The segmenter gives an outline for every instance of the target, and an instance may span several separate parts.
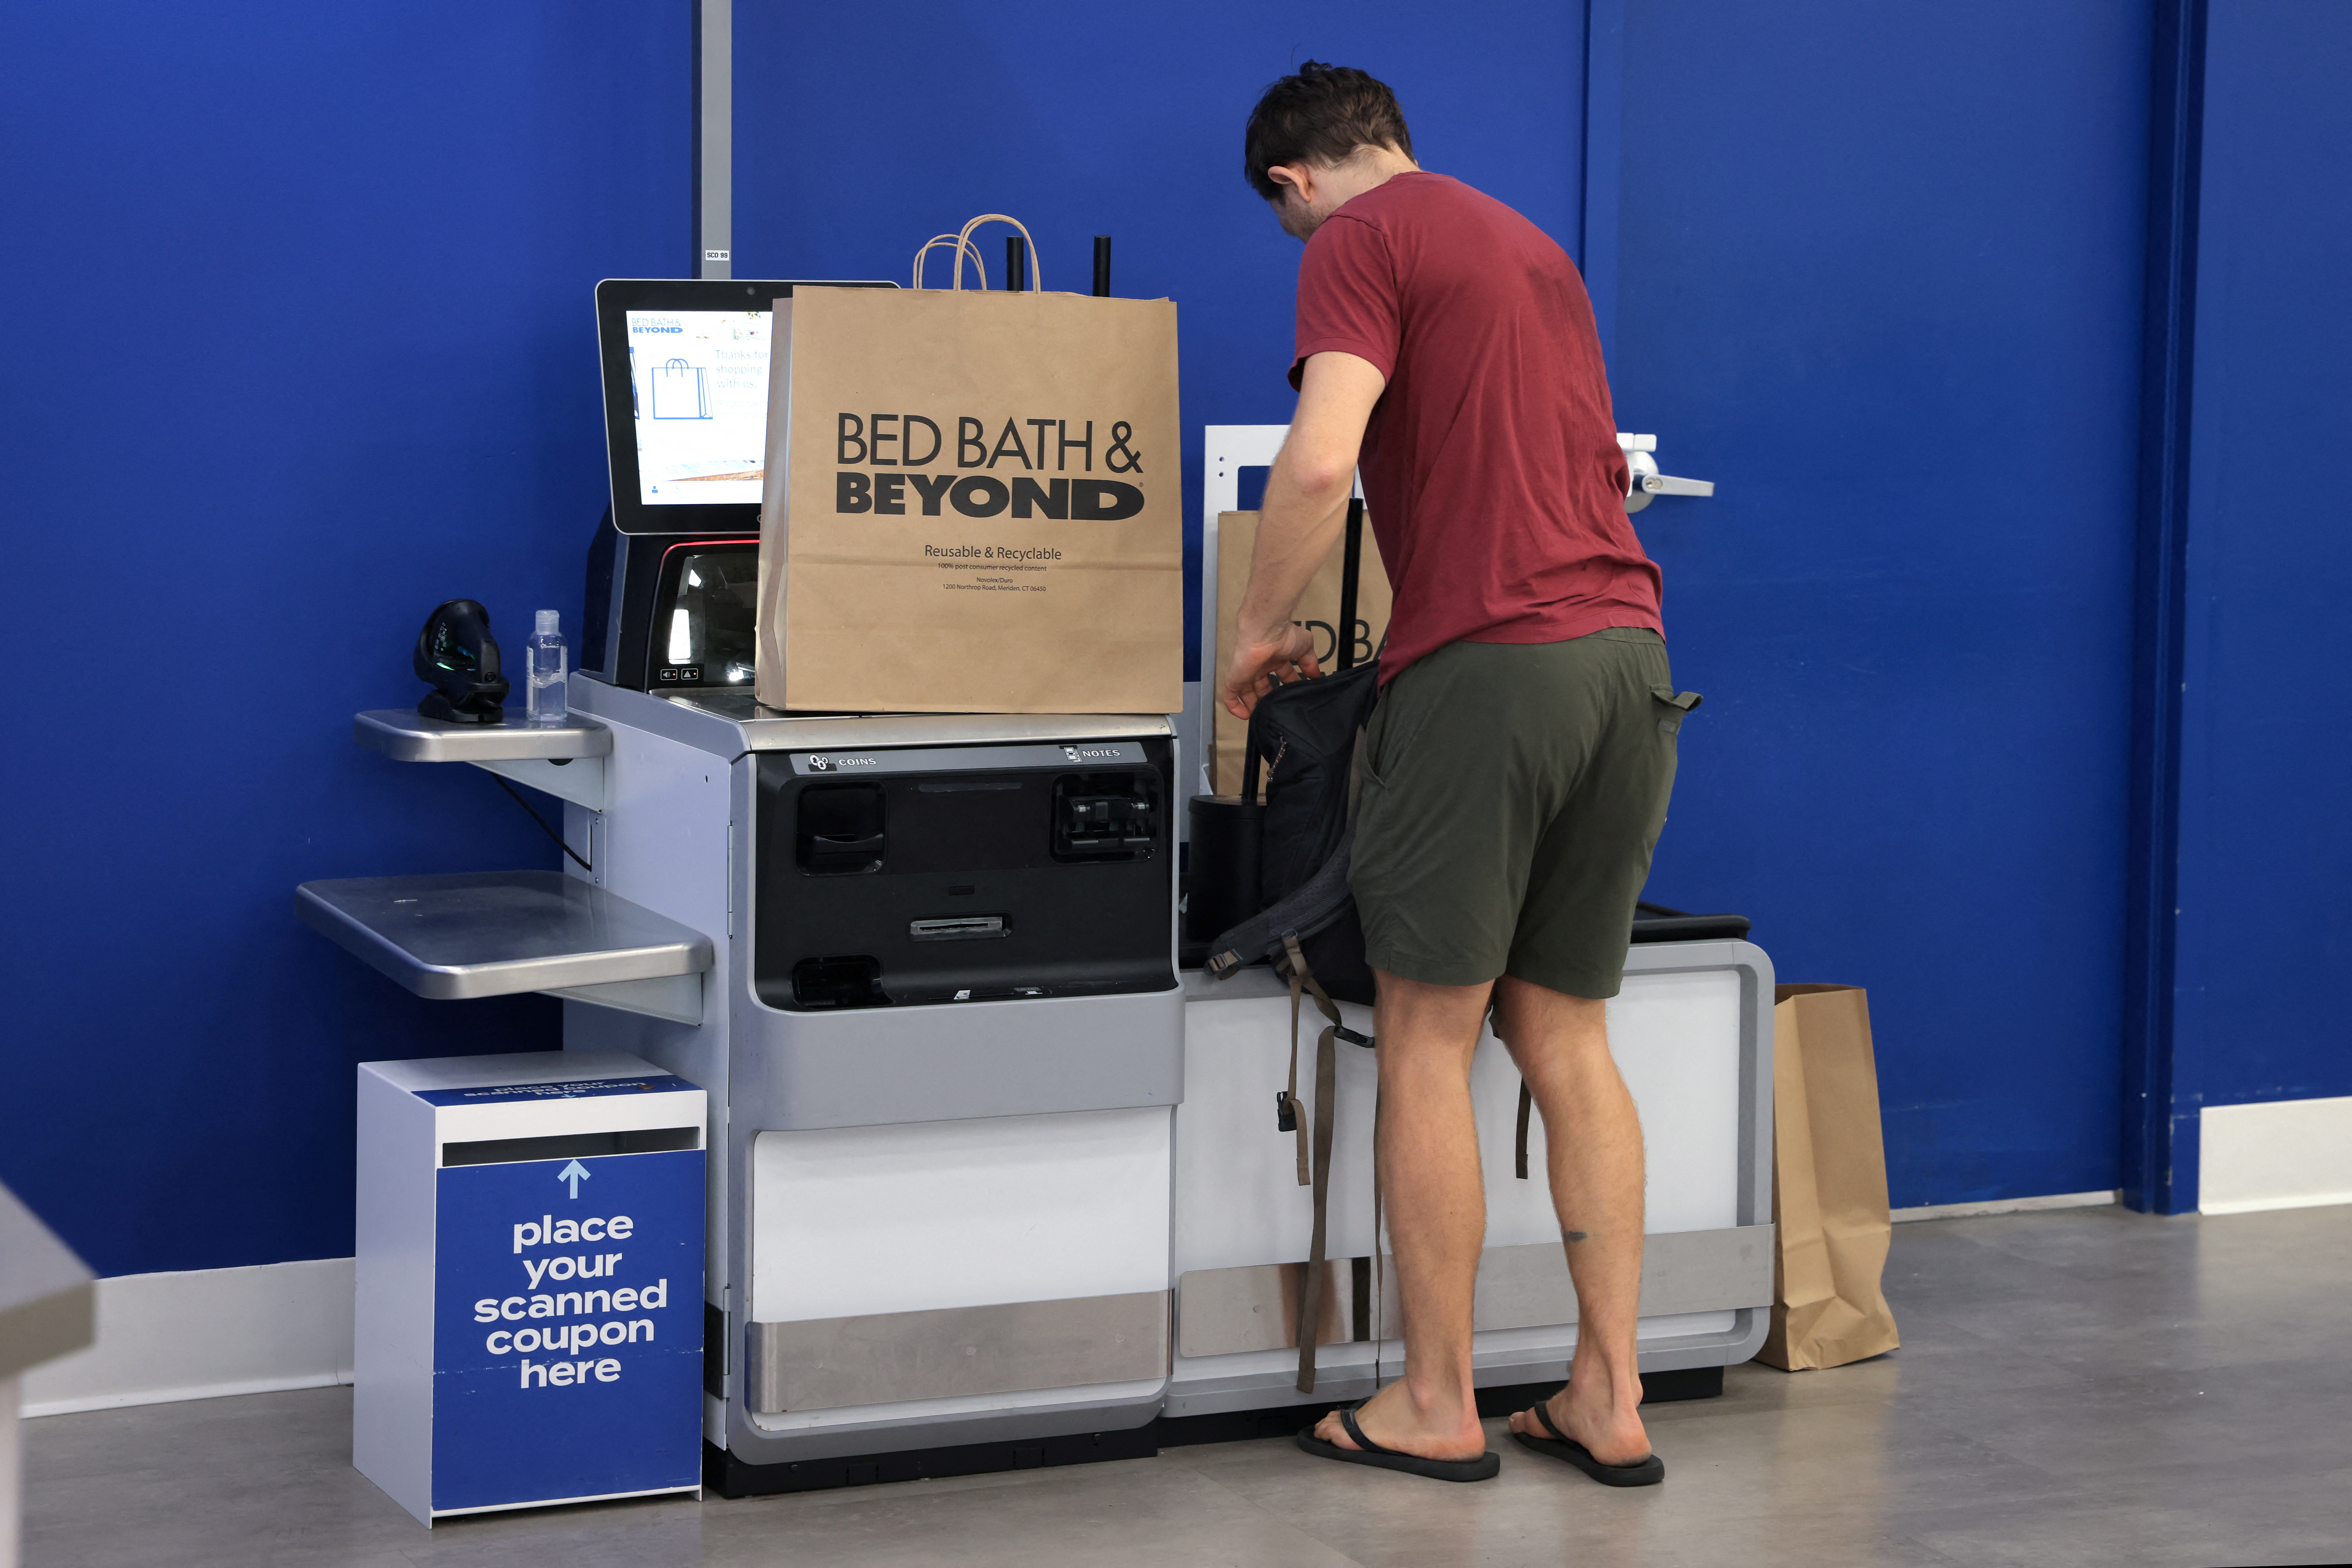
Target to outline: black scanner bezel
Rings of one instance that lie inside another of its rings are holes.
[[[937,764],[861,773],[804,770],[788,752],[754,756],[751,905],[751,991],[764,1006],[787,1011],[870,1005],[922,1005],[1163,991],[1179,984],[1174,954],[1175,835],[1164,805],[1174,787],[1173,742],[1165,736],[1118,737],[1139,756],[1072,758],[1068,742],[1005,742],[1038,756],[997,760],[995,743],[919,749],[944,754]],[[1097,793],[1111,779],[1150,804],[1150,844],[1069,854],[1055,842],[1062,784],[1082,783]],[[994,919],[997,929],[944,939],[916,928],[952,919]],[[844,810],[804,815],[804,805],[814,795],[839,795]]]
[[[790,296],[797,285],[850,288],[898,288],[893,281],[834,279],[606,279],[595,285],[595,312],[608,450],[609,489],[614,523],[622,534],[702,534],[756,531],[760,525],[761,506],[751,502],[647,506],[642,500],[630,383],[626,312],[632,310],[771,310],[774,300]]]

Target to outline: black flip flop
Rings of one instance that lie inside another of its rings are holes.
[[[1531,1412],[1551,1436],[1549,1439],[1513,1430],[1512,1436],[1525,1448],[1572,1465],[1601,1484],[1623,1488],[1656,1485],[1664,1479],[1664,1467],[1654,1452],[1639,1461],[1624,1465],[1610,1465],[1598,1460],[1586,1447],[1563,1435],[1550,1418],[1545,1403],[1537,1405]]]
[[[1380,1446],[1367,1437],[1356,1422],[1353,1407],[1338,1412],[1342,1427],[1351,1441],[1360,1446],[1353,1450],[1315,1437],[1312,1426],[1297,1433],[1297,1444],[1304,1452],[1318,1458],[1396,1470],[1401,1472],[1454,1482],[1473,1482],[1492,1479],[1499,1471],[1500,1455],[1490,1450],[1475,1458],[1457,1460],[1436,1459],[1403,1453]]]

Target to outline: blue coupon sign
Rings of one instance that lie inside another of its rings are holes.
[[[696,1486],[700,1473],[705,1153],[685,1151],[447,1167],[437,1172],[432,1506],[436,1512]]]

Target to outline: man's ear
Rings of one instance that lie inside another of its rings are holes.
[[[1296,193],[1302,202],[1310,200],[1310,191],[1304,173],[1300,168],[1290,165],[1274,165],[1268,169],[1268,179],[1279,187]],[[1278,195],[1277,204],[1284,198]]]

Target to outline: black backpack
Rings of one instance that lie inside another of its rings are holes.
[[[1242,920],[1214,936],[1204,964],[1213,978],[1262,960],[1284,973],[1291,966],[1287,944],[1295,941],[1311,985],[1323,996],[1370,1005],[1375,995],[1360,921],[1349,890],[1354,762],[1358,742],[1378,698],[1378,657],[1361,666],[1354,662],[1364,510],[1361,500],[1350,500],[1346,521],[1335,674],[1278,684],[1259,700],[1249,720],[1238,830],[1248,835]]]
[[[1336,673],[1277,685],[1258,701],[1249,722],[1242,804],[1256,803],[1263,776],[1263,809],[1255,814],[1256,912],[1215,937],[1204,964],[1212,978],[1223,978],[1254,963],[1266,961],[1288,984],[1293,1018],[1287,1087],[1276,1094],[1276,1131],[1297,1136],[1298,1183],[1313,1188],[1312,1236],[1298,1318],[1299,1391],[1313,1392],[1327,1237],[1327,1207],[1336,1092],[1336,1042],[1370,1047],[1373,1039],[1344,1025],[1336,999],[1371,1005],[1375,989],[1360,919],[1349,886],[1352,840],[1353,773],[1358,742],[1378,698],[1378,663],[1352,660],[1362,519],[1361,501],[1350,501],[1347,526]],[[1304,996],[1311,996],[1327,1021],[1318,1043],[1312,1130],[1299,1114],[1297,1025]]]
[[[1267,961],[1280,971],[1286,966],[1286,937],[1296,939],[1321,989],[1331,997],[1369,1005],[1375,1000],[1361,927],[1348,885],[1352,845],[1351,787],[1357,742],[1377,700],[1377,665],[1366,664],[1327,676],[1281,684],[1261,700],[1249,722],[1244,799],[1255,800],[1264,771],[1263,809],[1258,817],[1259,912],[1216,936],[1205,963],[1213,975],[1223,976],[1252,962]]]

